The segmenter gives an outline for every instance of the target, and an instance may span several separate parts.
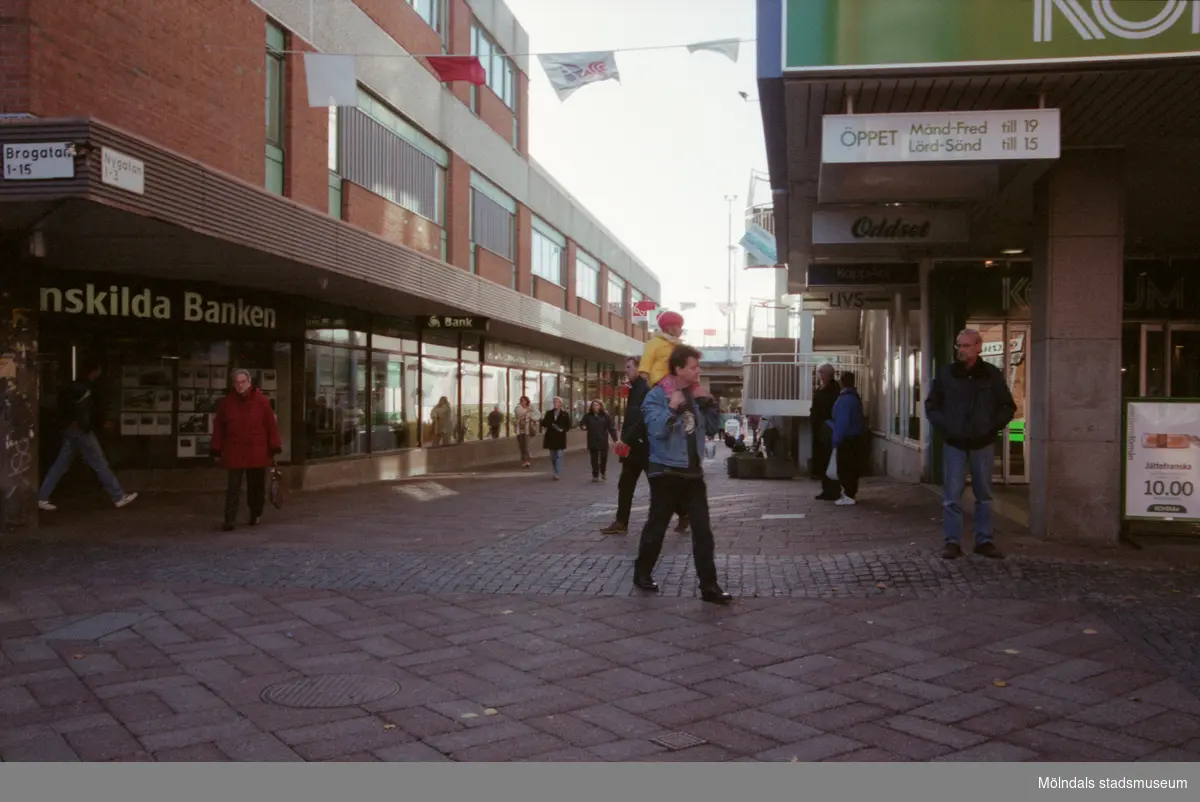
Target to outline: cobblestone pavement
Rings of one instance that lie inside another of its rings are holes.
[[[937,498],[926,489],[870,480],[854,509],[815,502],[813,483],[709,481],[720,570],[738,603],[723,609],[697,601],[688,538],[670,534],[657,575],[664,594],[649,597],[630,589],[635,537],[599,534],[612,517],[616,483],[590,484],[580,458],[571,459],[568,480],[552,484],[543,471],[500,470],[296,496],[258,528],[219,534],[210,515],[220,504],[214,497],[152,499],[121,511],[64,510],[47,520],[35,539],[9,540],[0,551],[0,757],[6,760],[826,760],[1196,760],[1200,755],[1200,571],[1188,549],[1150,548],[1142,552],[1067,549],[1034,542],[1011,526],[999,535],[1010,559],[942,561],[937,555]],[[360,674],[397,682],[399,690],[373,702],[350,697],[335,707],[299,709],[263,700],[267,687],[297,679]],[[701,743],[670,748],[654,739],[669,734]],[[634,507],[634,531],[644,516],[644,484]]]

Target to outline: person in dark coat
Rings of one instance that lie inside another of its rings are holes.
[[[970,471],[975,502],[974,515],[974,553],[991,558],[1002,558],[1002,554],[992,542],[992,498],[990,493],[997,435],[1015,417],[1016,405],[1001,370],[980,358],[983,342],[978,330],[964,329],[956,338],[959,359],[943,368],[935,379],[925,405],[927,418],[943,439],[943,501],[944,559],[956,559],[962,555],[963,513],[959,503],[965,489],[966,473]]]
[[[607,481],[606,473],[610,438],[615,443],[618,439],[614,420],[606,411],[602,401],[593,400],[579,427],[587,432],[587,443],[591,460],[592,482]]]
[[[504,423],[504,414],[497,405],[488,416],[489,437],[492,439],[498,439],[500,436],[500,430]]]
[[[834,367],[827,363],[819,366],[818,373],[820,385],[814,393],[811,410],[811,421],[814,438],[813,445],[813,468],[822,483],[822,492],[816,496],[816,500],[836,501],[841,497],[839,483],[829,479],[826,474],[832,451],[832,431],[829,424],[833,416],[833,408],[839,397],[840,389],[834,379]]]
[[[83,366],[82,377],[68,385],[59,395],[59,415],[62,428],[62,445],[59,455],[48,471],[39,492],[38,509],[49,512],[58,509],[49,499],[78,454],[96,474],[103,488],[118,509],[136,500],[138,493],[125,493],[108,463],[95,433],[95,427],[98,422],[95,413],[95,385],[103,371],[99,362],[91,362]],[[109,428],[112,423],[106,422],[103,427]]]
[[[615,519],[608,527],[602,530],[602,534],[627,534],[633,496],[639,479],[649,466],[650,450],[649,439],[641,406],[650,390],[648,381],[639,374],[640,357],[630,356],[625,362],[626,374],[630,384],[627,400],[627,409],[617,449],[622,468],[618,483],[618,506]],[[687,532],[690,525],[685,504],[681,500],[676,510],[678,522],[675,532],[681,534]]]
[[[559,481],[563,468],[563,453],[567,447],[567,433],[572,427],[570,415],[564,408],[563,398],[555,396],[553,400],[553,408],[545,413],[541,422],[541,427],[544,431],[543,446],[550,454],[554,480]]]
[[[235,370],[232,376],[234,392],[226,396],[218,406],[211,441],[210,452],[228,472],[228,478],[223,527],[224,531],[233,531],[243,476],[246,483],[251,526],[257,525],[264,510],[266,498],[266,469],[274,463],[275,455],[281,453],[282,447],[276,419],[268,398],[252,385],[250,374],[244,370]]]

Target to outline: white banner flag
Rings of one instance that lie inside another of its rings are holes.
[[[357,106],[358,91],[355,70],[355,57],[351,55],[334,55],[315,53],[304,53],[309,107]]]
[[[697,43],[686,46],[690,54],[699,51],[709,51],[719,53],[726,56],[734,62],[738,62],[739,50],[739,39],[731,39],[717,40]]]
[[[693,302],[681,302],[679,306],[681,312],[687,311],[696,308],[697,304]]]
[[[595,51],[591,52],[565,53],[539,56],[540,62],[560,100],[564,100],[584,85],[601,81],[610,80],[620,81],[614,51]]]

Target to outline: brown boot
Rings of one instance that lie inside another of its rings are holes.
[[[615,521],[600,532],[604,534],[614,535],[618,534],[626,534],[628,530],[627,525],[618,521]]]

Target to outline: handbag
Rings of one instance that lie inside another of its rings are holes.
[[[277,509],[281,509],[283,505],[285,497],[285,489],[282,472],[277,465],[273,463],[269,470],[269,499],[271,504]]]
[[[838,481],[837,460],[837,447],[834,447],[831,452],[829,463],[825,474],[828,479],[832,481]]]

